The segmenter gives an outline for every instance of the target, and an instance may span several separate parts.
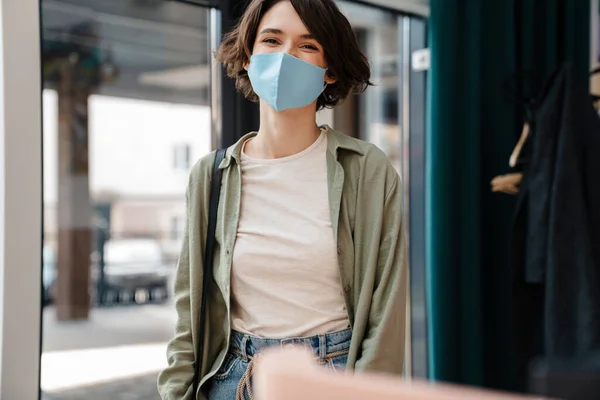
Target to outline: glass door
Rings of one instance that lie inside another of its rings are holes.
[[[362,49],[371,63],[371,79],[375,85],[360,95],[352,97],[333,110],[324,110],[319,113],[319,122],[331,124],[334,128],[353,136],[375,144],[387,154],[391,162],[403,178],[405,228],[408,235],[410,274],[409,300],[407,317],[406,372],[412,376],[422,378],[427,376],[427,351],[426,344],[427,334],[425,292],[424,208],[425,198],[424,190],[425,174],[424,144],[425,132],[425,98],[426,70],[413,67],[412,59],[415,52],[426,48],[426,19],[405,14],[401,11],[351,0],[338,0],[337,4],[352,24]]]
[[[213,149],[213,121],[215,109],[211,109],[211,55],[216,43],[211,32],[214,10],[181,2],[157,0],[42,0],[41,5],[43,88],[43,210],[43,326],[41,370],[42,399],[159,399],[156,387],[156,375],[166,364],[165,344],[172,336],[176,318],[171,291],[176,262],[183,234],[185,192],[189,171],[195,161]]]

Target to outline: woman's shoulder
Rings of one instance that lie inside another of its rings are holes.
[[[211,176],[214,162],[216,155],[216,151],[211,151],[196,161],[190,171],[189,178],[189,182],[190,186],[191,186],[199,182],[206,182],[210,181]]]
[[[213,150],[199,159],[191,169],[190,178],[190,183],[205,182],[209,182],[211,178],[217,150]],[[225,153],[223,164],[221,164],[221,168],[227,168],[230,164],[230,159],[239,159],[239,155],[244,142],[249,138],[256,135],[256,132],[250,132],[242,137],[235,143],[223,149]]]
[[[392,167],[390,159],[388,155],[376,145],[372,143],[367,142],[360,139],[353,138],[351,139],[359,142],[361,146],[364,150],[364,161],[365,166],[376,168],[386,167]]]
[[[345,150],[349,150],[359,156],[355,159],[365,164],[376,167],[379,166],[386,166],[390,164],[388,156],[378,147],[374,144],[365,141],[348,135],[342,132],[334,130],[328,126],[324,127],[329,130],[337,146]]]
[[[352,137],[340,132],[329,128],[336,142],[338,147],[348,151],[352,156],[343,158],[342,163],[349,167],[352,165],[357,167],[361,171],[361,175],[381,174],[381,172],[387,172],[392,178],[398,175],[396,170],[392,164],[388,155],[376,145],[357,138]]]

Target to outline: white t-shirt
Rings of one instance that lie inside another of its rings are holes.
[[[301,337],[343,330],[350,327],[339,273],[337,247],[334,238],[330,214],[326,158],[327,146],[326,133],[322,134],[308,149],[289,157],[262,160],[251,158],[241,152],[242,186],[240,218],[234,250],[231,278],[232,298],[232,328],[237,331],[267,338]]]

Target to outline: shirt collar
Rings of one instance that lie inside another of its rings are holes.
[[[328,151],[337,157],[339,149],[341,149],[354,152],[364,157],[364,152],[361,145],[361,142],[340,132],[334,130],[326,124],[319,127],[326,131],[328,144]],[[231,163],[232,159],[239,163],[240,161],[243,145],[245,141],[257,135],[257,132],[250,132],[244,136],[226,150],[225,158],[220,164],[219,169],[227,168]]]

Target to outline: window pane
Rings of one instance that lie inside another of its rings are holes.
[[[425,36],[424,21],[370,5],[348,1],[338,0],[337,4],[352,24],[362,50],[369,59],[371,67],[371,80],[375,85],[362,94],[351,97],[336,109],[319,112],[320,122],[327,123],[349,135],[375,144],[387,154],[392,164],[403,177],[404,209],[410,256],[410,289],[407,352],[407,369],[415,377],[426,377],[426,339],[425,278],[423,218],[423,190],[424,162],[422,158],[425,120],[424,83],[425,73],[410,70],[410,53],[425,46]]]
[[[348,18],[354,29],[362,50],[369,59],[371,67],[371,81],[376,85],[368,88],[363,94],[349,99],[333,111],[333,115],[329,119],[334,122],[334,127],[352,136],[374,143],[389,156],[394,166],[400,172],[402,164],[401,159],[401,129],[399,111],[399,104],[402,94],[402,87],[398,86],[401,79],[399,62],[400,36],[401,27],[398,22],[398,14],[380,9],[375,7],[346,1],[338,1],[337,3],[341,10]]]
[[[165,345],[172,336],[176,317],[172,300],[172,281],[185,223],[185,194],[189,170],[195,161],[211,150],[211,130],[208,9],[172,1],[104,0],[44,0],[42,4],[43,72],[44,212],[43,284],[44,288],[43,343],[41,386],[46,399],[160,399],[156,390],[156,373],[166,365]]]

